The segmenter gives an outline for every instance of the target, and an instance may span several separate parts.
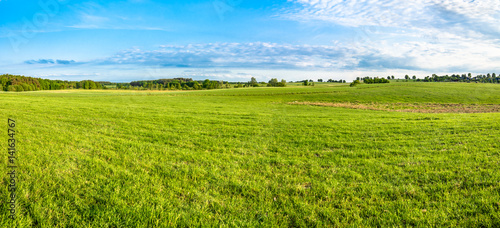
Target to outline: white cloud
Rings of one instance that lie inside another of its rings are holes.
[[[329,72],[359,71],[376,72],[390,72],[413,71],[433,73],[444,72],[450,73],[481,72],[497,71],[500,54],[500,46],[492,41],[479,43],[475,43],[465,38],[450,36],[446,38],[450,42],[445,45],[441,43],[432,43],[424,41],[411,41],[396,43],[381,41],[377,41],[377,45],[360,45],[356,46],[339,43],[330,46],[322,45],[291,45],[259,42],[255,43],[220,43],[177,45],[165,45],[155,50],[130,49],[122,51],[108,58],[79,62],[75,67],[83,65],[94,68],[114,68],[118,70],[145,69],[146,76],[160,77],[172,69],[176,69],[185,76],[197,77],[226,78],[238,79],[239,75],[233,74],[229,69],[244,69],[237,72],[244,73],[250,70],[290,70],[316,72],[324,71]],[[34,61],[40,64],[45,59]],[[71,67],[72,64],[66,64],[65,68]],[[33,60],[25,62],[33,64]],[[50,67],[58,67],[53,63]]]
[[[138,49],[127,50],[119,53],[114,56],[103,61],[106,64],[131,64],[160,65],[166,67],[234,67],[286,69],[289,68],[299,69],[330,68],[339,68],[349,65],[356,64],[356,60],[351,57],[353,50],[345,47],[337,46],[289,45],[260,42],[254,43],[217,43],[201,44],[179,45],[165,45],[156,50],[147,51]]]
[[[283,12],[282,17],[303,22],[324,21],[348,27],[359,28],[365,30],[383,30],[392,29],[399,32],[421,33],[454,34],[463,37],[475,37],[479,35],[481,39],[498,39],[500,32],[500,1],[496,0],[417,0],[410,1],[400,0],[355,0],[351,1],[337,0],[288,0],[297,3],[297,8]]]
[[[149,50],[133,49],[123,51],[107,59],[96,61],[101,64],[108,65],[120,65],[135,64],[147,66],[158,66],[164,68],[232,68],[263,69],[327,70],[373,70],[378,69],[399,70],[414,70],[431,72],[450,71],[482,71],[497,70],[500,53],[500,45],[490,40],[475,42],[470,38],[459,37],[449,34],[441,39],[446,39],[446,43],[440,42],[429,42],[425,40],[419,40],[400,42],[390,42],[382,40],[377,40],[368,44],[355,45],[347,43],[338,43],[329,46],[323,45],[291,45],[259,42],[255,43],[221,43],[178,45],[165,45],[156,50]]]
[[[344,45],[353,47],[358,55],[353,56],[360,61],[359,68],[406,69],[417,69],[429,71],[451,71],[460,70],[481,71],[498,70],[500,62],[500,0],[415,0],[411,1],[393,0],[355,0],[351,1],[335,0],[288,0],[297,4],[295,8],[282,13],[282,17],[304,23],[327,22],[354,29],[355,33]]]
[[[499,17],[500,5],[500,1],[494,0],[478,0],[474,1],[466,0],[415,0],[411,1],[401,0],[354,0],[350,1],[338,0],[288,0],[297,3],[301,6],[289,11],[284,14],[286,18],[296,20],[319,20],[332,22],[346,26],[355,27],[366,25],[384,26],[391,27],[426,27],[431,26],[436,23],[450,21],[449,16],[456,16],[461,18],[453,18],[453,21],[462,20],[469,20],[473,19],[483,23],[494,24],[498,28],[497,21]]]

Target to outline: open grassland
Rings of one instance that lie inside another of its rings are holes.
[[[362,85],[352,88],[347,85],[317,83],[315,87],[257,88],[183,92],[121,91],[77,91],[1,93],[0,120],[4,122],[0,136],[5,164],[7,157],[7,117],[17,119],[19,168],[17,199],[18,218],[13,222],[8,217],[7,167],[1,165],[2,183],[0,190],[0,226],[72,227],[231,226],[354,226],[441,226],[500,227],[500,112],[463,113],[459,111],[399,112],[390,109],[419,109],[431,107],[471,107],[482,108],[500,105],[500,85],[492,84],[418,83],[394,83],[382,85]],[[346,104],[376,107],[381,109],[351,107]],[[314,103],[347,105],[309,105]]]

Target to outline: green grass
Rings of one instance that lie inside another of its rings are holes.
[[[180,92],[125,91],[71,91],[11,93],[1,93],[0,120],[4,122],[0,139],[7,165],[7,117],[17,119],[19,168],[17,198],[18,219],[13,222],[8,217],[7,167],[1,166],[3,186],[0,190],[0,227],[68,227],[243,226],[287,227],[292,226],[383,226],[437,226],[500,227],[500,113],[407,113],[287,104],[294,101],[327,102],[342,102],[500,104],[500,84],[412,83],[381,85],[362,85],[352,88],[347,85],[318,83],[313,87],[259,88]]]

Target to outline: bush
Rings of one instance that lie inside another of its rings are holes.
[[[358,80],[353,81],[350,85],[350,87],[354,87],[358,85],[359,83],[360,85],[360,81]]]

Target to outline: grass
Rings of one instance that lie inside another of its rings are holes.
[[[8,217],[7,175],[2,176],[3,187],[0,191],[0,227],[119,227],[188,226],[264,226],[268,227],[311,226],[443,226],[500,227],[500,180],[499,158],[500,113],[418,113],[288,104],[292,102],[371,104],[375,102],[387,104],[459,104],[480,106],[500,105],[500,86],[495,84],[413,83],[362,85],[352,88],[347,85],[318,83],[313,87],[259,88],[180,92],[122,91],[84,91],[1,93],[0,115],[6,126],[8,116],[17,119],[19,168],[17,199],[18,219],[12,222]],[[6,148],[7,136],[6,129],[0,138]],[[3,165],[0,171],[7,174],[7,168]]]

